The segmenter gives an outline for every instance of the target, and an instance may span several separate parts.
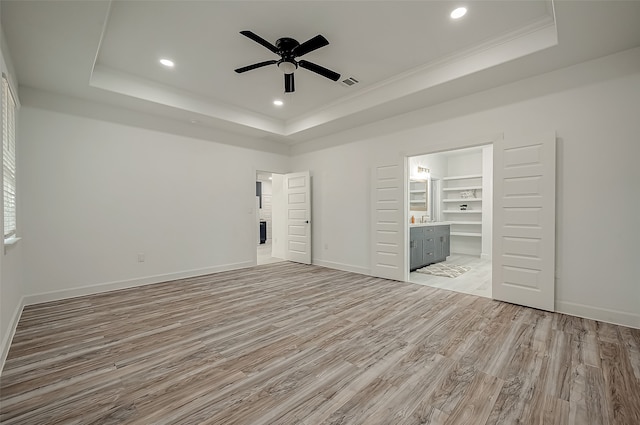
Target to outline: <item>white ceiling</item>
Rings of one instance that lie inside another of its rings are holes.
[[[457,1],[150,1],[1,1],[2,25],[20,85],[141,111],[247,135],[293,144],[407,111],[640,45],[640,1]],[[303,69],[296,70],[296,93],[284,95],[282,73],[273,65],[236,75],[235,68],[278,57],[268,50],[238,33],[249,29],[273,43],[280,37],[292,37],[301,42],[321,33],[331,44],[303,56],[307,60],[360,80],[360,84],[349,88]],[[459,4],[470,9],[466,17],[454,22],[448,15]],[[166,69],[157,62],[162,56],[175,60],[176,68]],[[280,109],[271,103],[277,97],[286,103]]]

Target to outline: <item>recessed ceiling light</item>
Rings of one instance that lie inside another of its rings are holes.
[[[276,106],[281,106],[285,103],[281,100],[274,100],[273,103]]]
[[[453,10],[450,15],[452,19],[458,19],[462,17],[466,14],[467,10],[465,7],[460,7]]]
[[[161,58],[159,62],[166,67],[174,67],[174,65],[175,65],[173,61],[169,59],[163,58],[162,60]]]

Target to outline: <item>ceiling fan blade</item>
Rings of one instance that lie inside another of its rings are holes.
[[[299,66],[306,69],[316,73],[329,79],[336,81],[340,78],[340,74],[316,64],[305,60],[298,61]]]
[[[285,89],[285,93],[290,93],[295,91],[294,80],[294,74],[292,73],[290,74],[284,74]]]
[[[269,60],[271,61],[266,61],[250,65],[236,69],[235,70],[236,73],[241,73],[249,71],[258,68],[270,65],[277,63],[277,61],[275,60]]]
[[[266,40],[251,31],[245,30],[244,31],[240,31],[240,35],[241,34],[260,44],[268,49],[274,53],[278,54],[278,49],[272,44]]]
[[[292,52],[294,55],[294,57],[299,57],[304,55],[319,48],[323,47],[329,44],[327,39],[321,35],[317,35],[303,43],[294,48]]]

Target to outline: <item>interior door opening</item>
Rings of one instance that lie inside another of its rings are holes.
[[[287,260],[311,265],[311,179],[309,171],[284,174],[279,174],[261,171],[256,171],[256,210],[255,218],[257,253],[256,263],[260,265]]]
[[[275,173],[260,171],[256,171],[256,210],[255,222],[257,238],[256,242],[257,248],[257,265],[267,264],[285,261],[285,240],[284,175]]]
[[[481,146],[409,157],[407,179],[408,197],[407,220],[409,224],[409,282],[492,298],[492,269],[493,161],[493,145]]]

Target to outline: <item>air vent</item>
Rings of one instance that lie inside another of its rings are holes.
[[[341,81],[343,85],[347,86],[348,87],[352,86],[358,83],[359,83],[359,81],[353,77],[349,77]]]

